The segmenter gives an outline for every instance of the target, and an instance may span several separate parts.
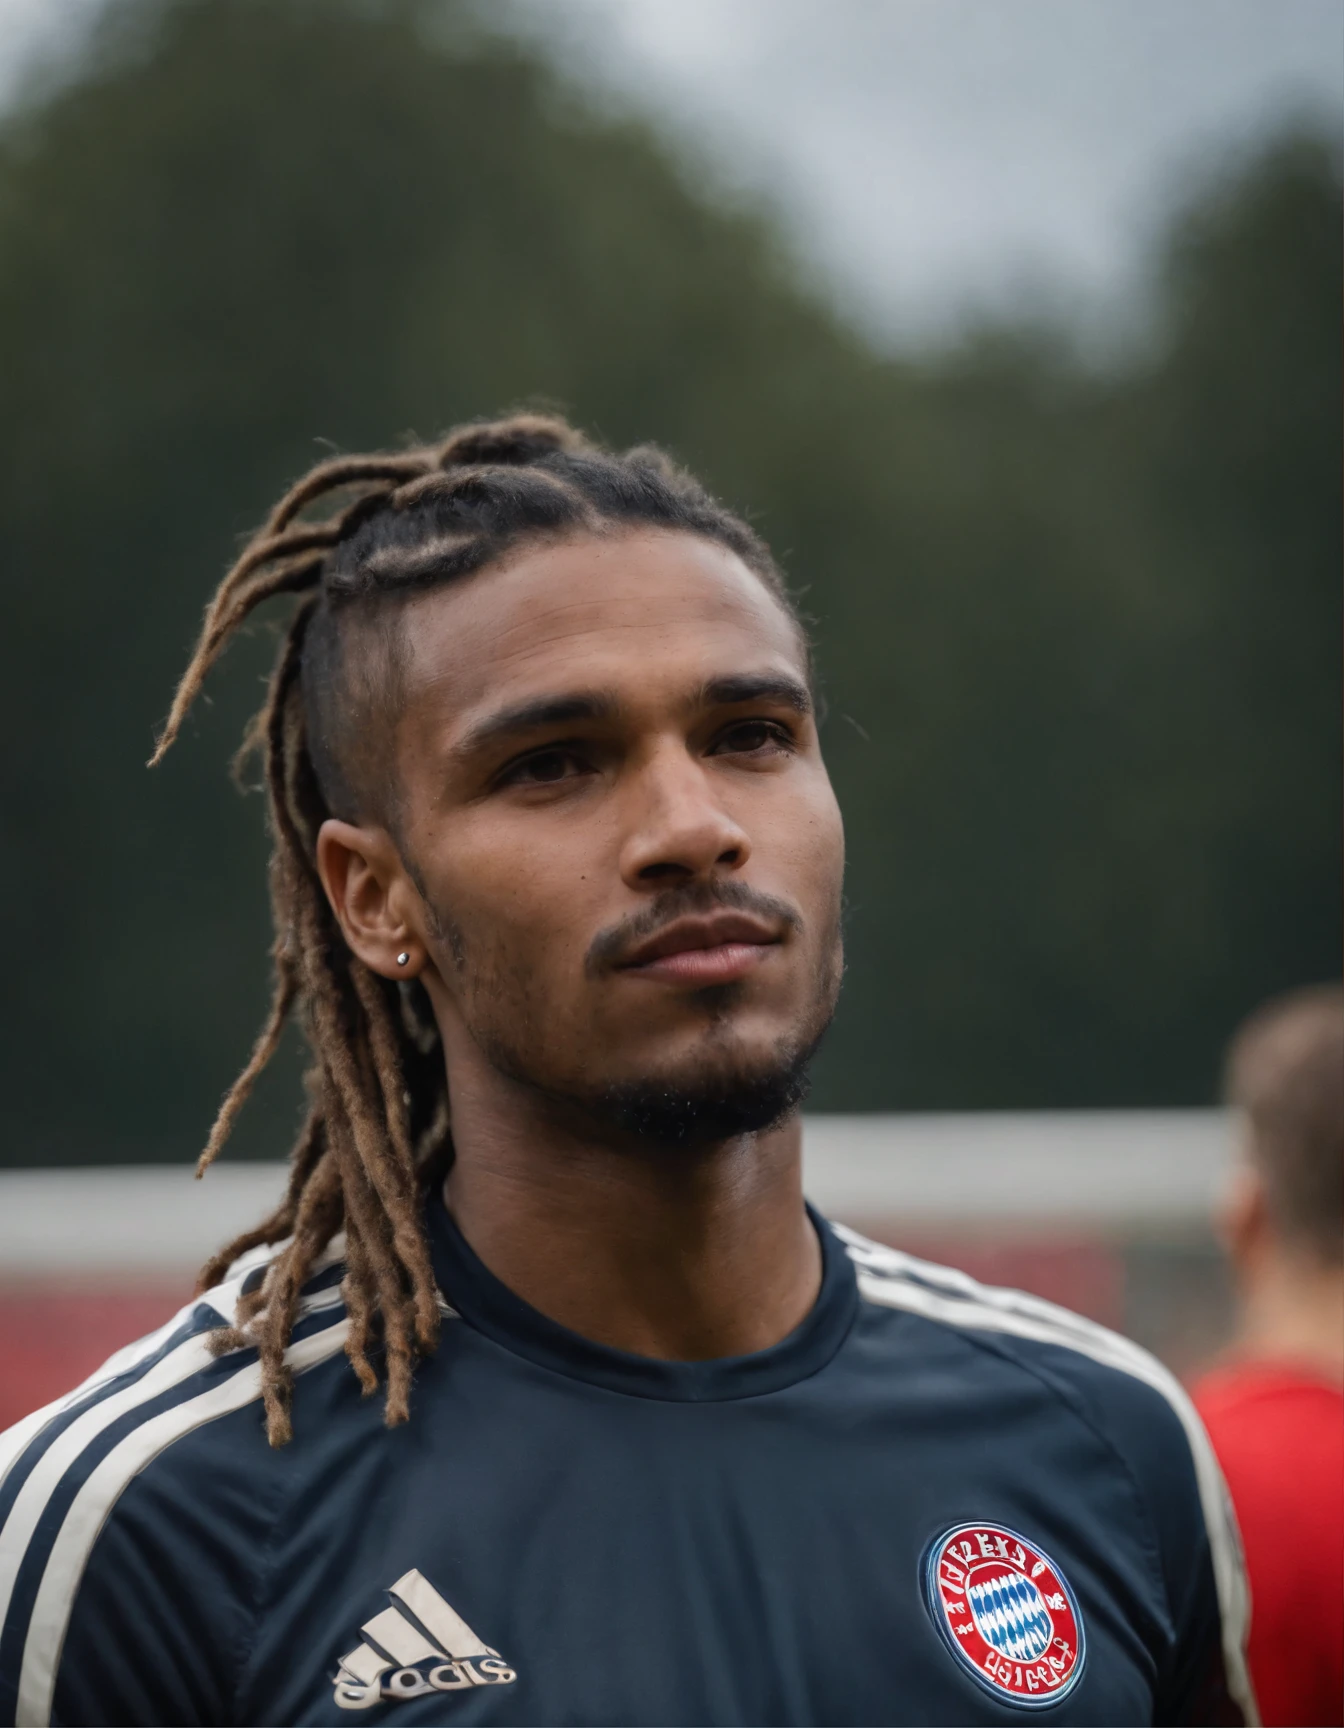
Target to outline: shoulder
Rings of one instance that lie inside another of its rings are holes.
[[[917,1316],[1011,1362],[1085,1420],[1105,1423],[1113,1439],[1123,1434],[1131,1418],[1156,1427],[1160,1442],[1195,1462],[1213,1457],[1192,1402],[1173,1374],[1140,1346],[1099,1324],[1026,1292],[982,1284],[967,1274],[873,1242],[842,1226],[834,1226],[855,1266],[860,1295],[867,1303]]]
[[[268,1449],[260,1416],[261,1372],[254,1349],[213,1354],[209,1334],[234,1319],[238,1298],[269,1257],[264,1250],[240,1260],[225,1282],[186,1306],[158,1331],[120,1351],[74,1391],[0,1435],[0,1720],[48,1721],[67,1634],[82,1591],[107,1571],[120,1574],[100,1581],[111,1594],[127,1583],[128,1545],[135,1550],[135,1578],[171,1580],[175,1572],[200,1569],[203,1520],[161,1515],[165,1499],[176,1510],[242,1499],[244,1484],[268,1468]],[[305,1288],[288,1360],[299,1375],[340,1357],[347,1329],[339,1291],[340,1265],[330,1254]],[[238,1543],[248,1542],[247,1523],[216,1516],[211,1527],[211,1541],[236,1530]]]
[[[1338,1526],[1344,1513],[1344,1389],[1285,1364],[1246,1363],[1214,1370],[1195,1384],[1191,1394],[1210,1434],[1248,1536],[1278,1529]]]
[[[1226,1364],[1206,1372],[1192,1387],[1192,1397],[1202,1417],[1212,1430],[1217,1423],[1239,1423],[1251,1426],[1296,1425],[1344,1438],[1344,1387],[1295,1364],[1251,1360]]]
[[[1239,1535],[1218,1462],[1191,1398],[1175,1376],[1146,1350],[1103,1326],[1025,1292],[984,1285],[968,1275],[872,1242],[846,1227],[833,1225],[855,1266],[860,1295],[866,1303],[915,1316],[964,1339],[969,1348],[986,1349],[1030,1377],[1059,1410],[1087,1423],[1134,1480],[1151,1518],[1168,1572],[1180,1563],[1181,1552],[1207,1545],[1230,1668],[1238,1668],[1250,1610]]]

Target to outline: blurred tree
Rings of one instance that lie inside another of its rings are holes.
[[[1116,378],[1088,378],[1049,335],[986,334],[935,365],[879,359],[806,290],[768,224],[696,192],[643,127],[595,119],[537,62],[453,6],[311,0],[121,0],[82,73],[0,134],[0,560],[11,612],[0,646],[7,958],[1,1158],[11,1163],[191,1157],[264,1002],[266,926],[259,808],[229,796],[222,769],[270,654],[265,630],[213,680],[214,705],[155,776],[141,767],[202,603],[235,539],[324,442],[357,449],[543,395],[612,441],[663,440],[756,518],[807,591],[833,711],[826,738],[851,833],[851,966],[845,1006],[819,1069],[819,1108],[962,1107],[1202,1101],[1223,1033],[1259,994],[1336,967],[1338,790],[1334,655],[1339,633],[1338,168],[1324,144],[1295,137],[1177,223],[1165,263],[1160,346]],[[238,1150],[274,1156],[288,1135],[291,1074],[267,1090]]]
[[[1333,147],[1297,133],[1198,198],[1173,224],[1158,270],[1153,345],[1116,378],[1087,380],[1069,369],[1061,344],[1001,335],[972,345],[927,377],[935,404],[923,423],[952,429],[923,494],[937,514],[925,554],[882,590],[879,605],[924,612],[869,632],[870,667],[857,660],[859,612],[837,634],[850,696],[890,727],[903,703],[905,749],[833,750],[856,841],[852,885],[867,937],[839,1027],[846,1094],[874,1106],[888,1096],[975,1106],[1185,1103],[1211,1095],[1224,1039],[1240,1008],[1296,981],[1339,971],[1340,171]],[[893,643],[909,642],[922,666],[901,663],[884,697]],[[897,880],[902,904],[874,916]]]

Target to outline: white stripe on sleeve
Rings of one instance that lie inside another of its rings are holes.
[[[261,1367],[255,1360],[221,1384],[146,1421],[116,1445],[96,1467],[76,1495],[55,1539],[38,1589],[25,1644],[17,1697],[16,1728],[45,1728],[49,1724],[60,1657],[76,1594],[92,1548],[118,1498],[132,1479],[176,1441],[205,1424],[242,1407],[261,1396]],[[342,1350],[349,1325],[344,1316],[327,1328],[289,1347],[285,1359],[296,1372],[307,1371]]]

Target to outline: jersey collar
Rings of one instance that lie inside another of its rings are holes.
[[[427,1221],[436,1276],[443,1294],[466,1322],[505,1349],[564,1376],[637,1397],[675,1401],[704,1402],[731,1400],[774,1392],[814,1375],[832,1359],[847,1335],[859,1307],[854,1266],[828,1223],[809,1206],[808,1213],[822,1246],[822,1282],[816,1303],[798,1327],[773,1348],[753,1354],[689,1363],[648,1358],[595,1343],[552,1321],[521,1299],[490,1272],[466,1242],[436,1188],[429,1198]]]

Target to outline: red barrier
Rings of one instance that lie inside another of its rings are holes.
[[[106,1285],[90,1283],[72,1290],[67,1281],[57,1287],[36,1281],[0,1288],[0,1430],[72,1389],[119,1348],[163,1324],[190,1296],[190,1282],[164,1280]]]

